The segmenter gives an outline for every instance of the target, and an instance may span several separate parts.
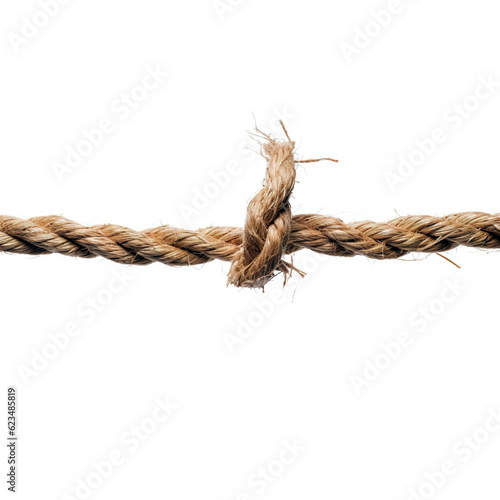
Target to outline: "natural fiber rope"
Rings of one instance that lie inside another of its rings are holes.
[[[443,217],[423,216],[398,217],[386,223],[378,223],[369,221],[345,223],[339,219],[315,214],[292,215],[289,201],[295,181],[294,142],[287,135],[288,141],[277,141],[268,135],[261,151],[267,160],[267,170],[263,188],[249,203],[244,228],[226,227],[210,227],[197,230],[189,230],[166,226],[139,231],[116,225],[84,226],[60,216],[49,216],[26,219],[0,215],[0,252],[38,255],[52,253],[88,258],[99,256],[124,264],[144,265],[157,262],[173,266],[200,265],[215,259],[232,262],[228,283],[241,287],[262,287],[279,271],[287,277],[294,267],[283,259],[284,255],[305,249],[332,256],[347,256],[362,255],[374,259],[396,259],[410,252],[444,252],[460,245],[484,249],[500,249],[500,215],[477,212],[458,213]]]

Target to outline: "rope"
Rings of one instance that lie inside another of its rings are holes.
[[[314,214],[292,215],[289,201],[295,182],[297,160],[293,159],[295,144],[287,135],[287,141],[278,141],[265,134],[266,142],[262,147],[262,154],[267,160],[267,170],[263,188],[249,203],[244,227],[211,227],[194,230],[182,229],[166,225],[141,231],[113,224],[84,226],[60,216],[47,216],[24,219],[8,216],[0,216],[0,252],[38,255],[52,253],[86,258],[103,257],[123,264],[142,265],[158,262],[172,266],[187,266],[203,264],[216,259],[231,262],[228,283],[240,287],[261,288],[278,273],[283,273],[286,279],[295,268],[283,256],[305,249],[332,256],[346,256],[363,255],[372,259],[395,259],[411,252],[433,253],[447,251],[460,245],[483,249],[500,249],[500,215],[477,212],[457,213],[442,217],[424,215],[400,217],[385,223],[367,221],[346,223],[337,218]]]

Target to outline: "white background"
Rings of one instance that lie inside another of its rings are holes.
[[[284,291],[279,277],[262,293],[225,287],[229,265],[216,262],[197,268],[168,268],[159,264],[131,269],[99,259],[81,260],[60,256],[0,255],[2,391],[15,384],[19,392],[18,499],[84,498],[85,488],[76,488],[91,477],[88,498],[320,499],[499,498],[500,433],[489,416],[500,409],[498,312],[499,254],[464,248],[447,253],[462,269],[437,256],[412,255],[398,261],[369,261],[365,257],[317,259],[307,251],[296,254],[294,264],[309,273],[304,280],[294,279]],[[254,124],[282,138],[276,119],[283,117],[301,158],[331,156],[341,161],[301,165],[292,201],[294,213],[323,213],[350,220],[389,220],[400,214],[442,215],[462,211],[498,212],[500,88],[478,103],[473,97],[481,78],[500,82],[498,12],[495,2],[412,1],[332,1],[222,0],[217,10],[211,1],[69,1],[43,27],[26,27],[35,17],[43,25],[40,3],[22,0],[1,5],[0,162],[2,166],[0,212],[24,218],[58,213],[84,224],[114,223],[140,229],[166,223],[178,226],[243,225],[247,201],[259,190],[265,171],[265,160],[244,148]],[[53,167],[104,119],[111,120],[115,128],[75,167],[58,179]],[[387,176],[439,127],[447,137],[392,190]],[[73,323],[80,329],[55,356],[28,378],[21,373],[67,326]],[[135,426],[157,425],[134,452],[121,438]],[[156,425],[151,419],[160,396],[179,406],[167,421]],[[117,451],[123,462],[100,482],[92,464],[105,461]],[[149,68],[169,73],[152,91],[137,90]],[[406,332],[411,342],[389,359],[382,349]],[[211,177],[231,166],[236,169],[225,186],[214,191]],[[204,206],[187,217],[185,211],[203,189],[211,192]],[[144,99],[129,112],[116,102],[132,92]],[[118,271],[132,278],[114,294],[107,288]],[[374,360],[384,369],[374,369],[359,391],[356,385]],[[283,452],[285,440],[301,449],[293,461]],[[465,99],[471,109],[467,118],[455,118]],[[452,475],[435,474],[445,461],[453,465]],[[270,481],[254,479],[270,467]],[[6,471],[7,449],[2,445],[2,470]],[[373,15],[390,8],[398,11],[387,17]],[[100,311],[87,313],[94,297]],[[227,339],[240,340],[231,353]],[[426,473],[443,486],[431,486]],[[347,43],[356,50],[346,57]]]

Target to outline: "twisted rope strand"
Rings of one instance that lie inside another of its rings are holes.
[[[100,256],[123,264],[144,265],[157,262],[173,266],[186,266],[203,264],[216,259],[230,262],[241,257],[244,231],[236,227],[210,227],[197,230],[191,230],[165,226],[139,231],[116,225],[83,226],[61,216],[49,216],[24,219],[0,215],[0,252],[37,255],[51,253],[88,258]],[[290,233],[283,254],[290,254],[302,249],[307,249],[330,256],[347,256],[362,255],[374,259],[395,259],[412,252],[434,253],[449,250],[460,245],[482,249],[500,249],[500,214],[491,214],[476,212],[464,212],[441,217],[425,216],[413,216],[399,217],[386,223],[379,223],[370,221],[345,223],[337,218],[313,214],[292,216]]]
[[[187,266],[203,264],[216,259],[231,262],[228,283],[243,287],[262,287],[279,271],[286,276],[295,268],[282,258],[303,248],[327,255],[348,257],[360,254],[372,259],[395,259],[412,252],[430,253],[447,251],[460,245],[482,249],[500,249],[500,215],[477,212],[457,213],[442,217],[426,216],[413,216],[399,217],[385,223],[367,221],[346,223],[337,218],[314,214],[292,215],[290,201],[296,174],[294,154],[294,145],[285,130],[288,141],[278,141],[265,135],[266,142],[262,147],[262,154],[267,160],[267,173],[262,189],[249,203],[244,228],[230,227],[211,227],[194,230],[182,229],[166,225],[140,231],[117,225],[84,226],[61,216],[46,216],[23,219],[4,215],[0,217],[0,252],[37,255],[53,253],[84,258],[103,257],[123,264],[142,265],[158,262],[172,266]]]

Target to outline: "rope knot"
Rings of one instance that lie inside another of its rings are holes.
[[[228,279],[228,283],[240,287],[261,288],[273,278],[277,272],[283,272],[285,280],[294,268],[291,264],[281,260],[287,249],[292,226],[292,214],[289,200],[295,184],[296,172],[294,157],[295,144],[284,130],[288,141],[279,141],[268,135],[262,134],[268,140],[261,148],[261,153],[267,160],[266,174],[262,189],[252,198],[248,205],[241,249],[234,257]]]

